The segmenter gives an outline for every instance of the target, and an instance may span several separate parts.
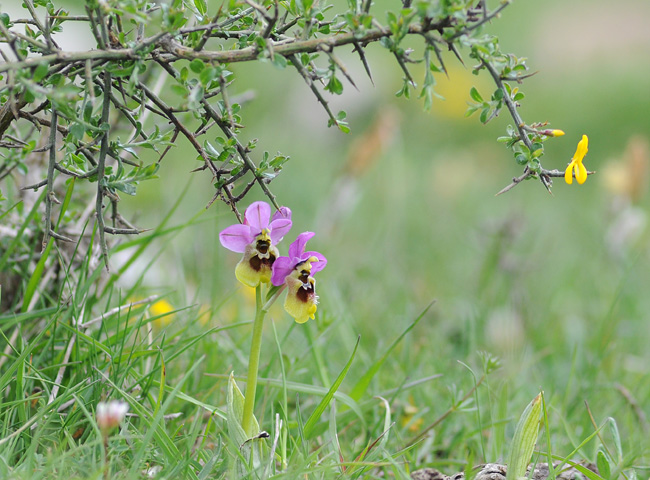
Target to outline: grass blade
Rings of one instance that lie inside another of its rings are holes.
[[[436,301],[434,299],[422,312],[402,333],[390,346],[386,351],[368,370],[358,381],[349,394],[352,399],[358,402],[367,390],[370,383],[383,364],[394,349],[401,341],[420,321]]]
[[[347,363],[325,396],[308,419],[304,428],[306,438],[310,438],[316,424],[319,420],[324,411],[331,401],[350,368],[357,351],[360,341],[360,337],[358,337],[353,351]]]

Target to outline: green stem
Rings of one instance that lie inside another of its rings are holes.
[[[104,480],[110,480],[110,468],[109,445],[109,438],[107,433],[103,432],[102,431],[103,441],[104,465],[104,475],[103,473]]]
[[[253,334],[249,359],[248,374],[245,395],[242,426],[246,434],[251,437],[259,432],[252,432],[253,420],[253,414],[256,391],[262,339],[263,322],[266,311],[262,303],[261,285],[256,287],[256,313],[253,328]]]

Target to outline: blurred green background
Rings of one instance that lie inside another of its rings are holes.
[[[263,150],[291,156],[281,175],[270,184],[280,203],[293,209],[294,228],[287,241],[306,229],[317,232],[309,247],[323,253],[330,262],[317,279],[320,304],[315,325],[331,373],[341,369],[361,333],[361,359],[375,359],[433,299],[437,303],[383,368],[381,384],[390,389],[403,381],[437,373],[446,374],[433,388],[415,389],[411,401],[425,412],[444,412],[447,386],[468,381],[469,373],[456,362],[477,363],[476,351],[486,350],[503,359],[501,376],[521,408],[542,388],[552,403],[555,426],[570,416],[571,425],[559,445],[590,430],[583,401],[588,399],[598,420],[615,415],[630,443],[646,427],[644,414],[650,411],[649,295],[648,200],[650,81],[650,4],[646,1],[514,1],[485,31],[499,36],[503,50],[527,57],[530,70],[540,72],[519,86],[526,95],[519,112],[527,123],[547,121],[567,135],[547,141],[543,166],[564,170],[583,134],[590,136],[586,167],[597,172],[582,186],[555,179],[552,197],[537,180],[525,182],[502,196],[494,195],[522,171],[504,145],[495,141],[512,122],[505,111],[485,127],[475,118],[463,118],[471,85],[487,97],[495,88],[486,72],[473,76],[471,58],[463,66],[451,55],[446,57],[450,78],[438,74],[438,92],[447,100],[435,100],[432,112],[424,112],[415,90],[410,101],[393,96],[402,86],[401,71],[391,55],[377,44],[366,51],[373,71],[374,87],[352,52],[339,52],[360,90],[347,85],[342,97],[331,98],[333,111],[346,110],[353,133],[346,135],[327,127],[327,116],[301,78],[292,69],[280,70],[268,63],[230,65],[236,77],[229,96],[255,94],[242,108],[245,138],[260,138],[254,157],[258,162]],[[250,319],[252,296],[235,282],[233,271],[239,258],[219,245],[218,232],[236,220],[227,207],[218,203],[204,210],[214,191],[208,174],[189,172],[200,165],[186,142],[180,140],[161,165],[159,181],[142,183],[135,198],[122,197],[121,210],[141,228],[154,228],[190,185],[172,223],[182,224],[197,215],[192,226],[159,242],[151,253],[154,264],[138,263],[131,270],[135,279],[146,266],[144,288],[165,294],[176,308],[193,303],[212,312],[208,322],[219,325]],[[282,336],[292,327],[291,320],[278,309],[272,316]],[[288,351],[301,352],[304,336],[296,332],[287,339]],[[223,362],[243,374],[245,357]],[[113,266],[125,260],[129,252],[113,255]],[[420,83],[423,71],[415,64],[413,74]],[[299,359],[291,379],[301,377]],[[421,43],[414,43],[414,58],[421,54]],[[264,198],[255,190],[249,201]],[[389,2],[377,2],[375,13]]]

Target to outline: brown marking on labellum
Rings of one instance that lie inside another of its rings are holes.
[[[263,266],[267,266],[270,269],[275,260],[275,256],[270,252],[268,258],[260,258],[259,256],[255,255],[250,258],[249,263],[250,266],[254,271],[259,272]],[[262,253],[264,252],[259,252]]]
[[[299,279],[302,283],[302,286],[297,289],[296,296],[297,298],[304,303],[310,302],[314,294],[314,285],[309,280],[309,272],[305,270],[302,270]]]
[[[258,240],[256,244],[256,250],[260,253],[265,255],[268,251],[270,246],[270,242],[266,240]]]

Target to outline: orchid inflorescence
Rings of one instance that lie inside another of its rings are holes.
[[[258,201],[250,205],[245,212],[243,224],[231,225],[219,233],[220,242],[225,248],[243,255],[235,270],[236,278],[245,285],[256,288],[262,283],[271,283],[276,287],[287,288],[287,295],[284,306],[286,311],[299,323],[305,323],[309,318],[313,319],[317,308],[318,298],[315,292],[315,280],[313,275],[325,268],[327,261],[323,255],[314,251],[305,251],[305,245],[315,234],[311,232],[302,232],[288,249],[288,256],[279,256],[277,245],[289,231],[292,225],[290,208],[282,207],[271,216],[271,208],[266,202]]]

